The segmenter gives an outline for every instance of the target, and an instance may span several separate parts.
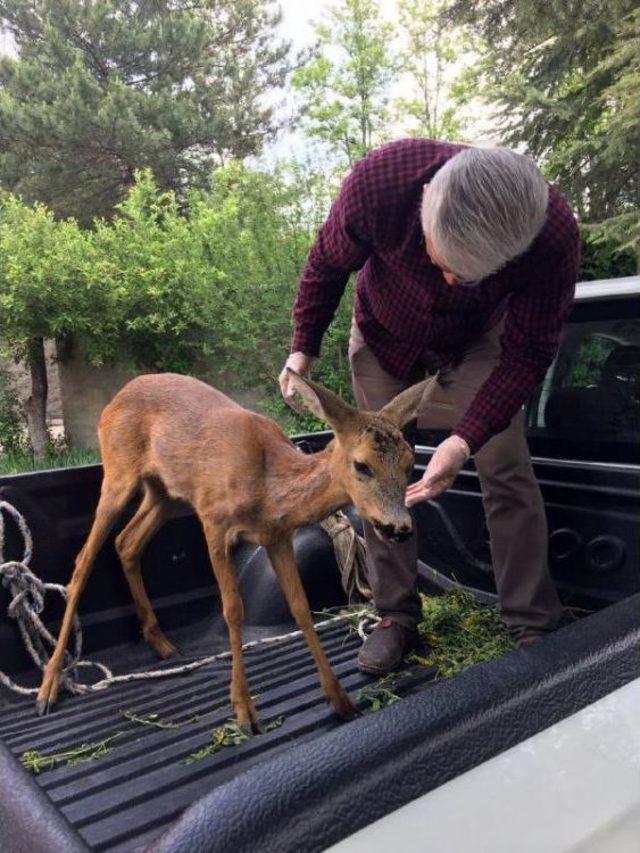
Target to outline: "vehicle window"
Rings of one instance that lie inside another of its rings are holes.
[[[576,458],[640,462],[638,451],[640,414],[640,318],[598,320],[568,323],[558,355],[539,391],[527,406],[527,419],[532,445],[542,440],[562,442],[565,456],[570,453]]]

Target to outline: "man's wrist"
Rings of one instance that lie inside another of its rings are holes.
[[[455,445],[460,449],[464,456],[464,463],[471,457],[471,451],[469,446],[466,440],[459,435],[454,433],[446,440]]]
[[[322,340],[322,334],[318,338],[317,334],[296,330],[293,335],[290,344],[290,352],[300,352],[315,358],[319,357]]]
[[[310,354],[300,350],[292,350],[289,354],[288,358],[295,356],[300,356],[306,358],[311,361],[317,361],[319,356],[310,355]]]
[[[318,356],[312,356],[300,351],[293,351],[288,355],[287,360],[288,365],[290,361],[293,362],[299,362],[303,360],[307,362],[309,366],[313,366],[318,360]]]
[[[310,356],[302,352],[297,351],[289,354],[285,363],[285,370],[289,369],[301,375],[305,375],[310,376],[318,359],[316,357]]]

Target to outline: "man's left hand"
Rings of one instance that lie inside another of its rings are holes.
[[[410,506],[436,497],[450,487],[470,455],[470,450],[465,440],[457,435],[452,435],[443,441],[436,449],[421,479],[407,487],[405,501],[406,505]]]

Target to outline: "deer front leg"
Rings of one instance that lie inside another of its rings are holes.
[[[345,719],[354,715],[355,709],[347,694],[340,684],[331,667],[316,633],[306,594],[303,587],[295,560],[291,538],[287,538],[273,542],[266,547],[277,577],[285,596],[292,614],[303,633],[315,662],[323,691],[337,714]]]
[[[247,733],[259,733],[259,719],[250,695],[242,651],[242,633],[243,605],[237,583],[235,568],[227,550],[224,539],[212,524],[202,521],[215,577],[220,590],[224,617],[228,628],[232,655],[232,675],[230,689],[230,701],[238,723]]]

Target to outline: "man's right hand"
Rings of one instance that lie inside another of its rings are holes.
[[[317,358],[305,354],[300,352],[295,352],[290,354],[279,377],[279,381],[282,394],[285,401],[293,410],[299,414],[304,414],[305,410],[296,400],[294,391],[287,372],[287,367],[305,378],[310,378],[312,370]]]

